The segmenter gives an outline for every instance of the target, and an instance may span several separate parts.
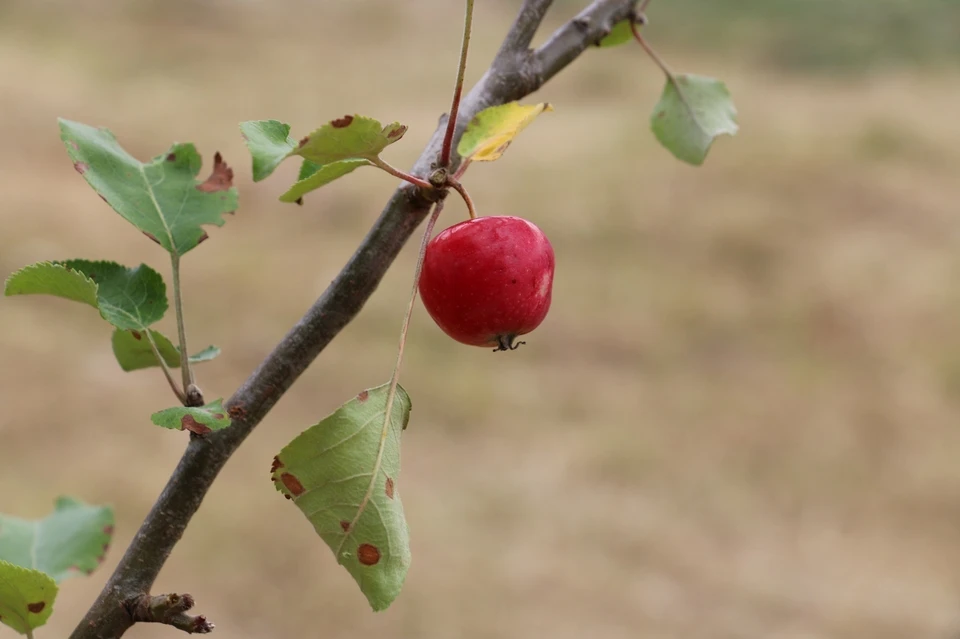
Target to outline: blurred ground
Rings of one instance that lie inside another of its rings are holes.
[[[408,247],[360,318],[335,341],[230,462],[162,574],[157,591],[190,591],[224,637],[420,638],[950,639],[960,630],[960,287],[960,71],[956,63],[958,5],[952,1],[678,2],[652,6],[649,36],[676,68],[725,78],[740,108],[741,136],[719,141],[701,170],[680,165],[656,144],[646,125],[662,81],[637,46],[590,53],[537,94],[557,107],[533,125],[497,165],[473,167],[466,178],[481,213],[523,214],[542,226],[554,243],[558,264],[553,311],[525,348],[505,356],[452,344],[417,310],[402,381],[415,399],[401,485],[412,532],[414,562],[403,594],[390,610],[375,616],[301,514],[280,498],[266,477],[271,458],[286,442],[356,392],[387,380],[412,270],[413,246]],[[409,166],[446,108],[459,38],[460,2],[348,2],[8,0],[0,5],[0,112],[5,127],[0,155],[0,274],[37,260],[88,256],[166,268],[162,253],[111,212],[73,171],[57,135],[56,116],[107,126],[142,160],[163,152],[173,140],[194,141],[208,160],[217,149],[237,168],[242,210],[184,263],[191,344],[218,343],[225,354],[198,374],[209,397],[228,395],[330,281],[388,198],[394,180],[366,169],[310,198],[302,209],[277,202],[296,166],[254,187],[237,122],[272,116],[301,132],[342,113],[358,112],[411,125],[407,138],[386,154],[397,166]],[[151,426],[147,414],[171,404],[159,372],[121,373],[109,350],[109,329],[91,310],[54,299],[16,298],[0,302],[0,511],[41,517],[61,492],[117,507],[117,539],[104,568],[89,580],[64,583],[54,616],[37,638],[65,637],[101,587],[179,456],[186,437]],[[468,78],[475,81],[493,54],[518,2],[481,2]],[[171,629],[142,626],[127,635],[142,639],[174,636]],[[558,2],[548,29],[574,13],[580,2]],[[441,225],[463,219],[463,206],[453,204]]]

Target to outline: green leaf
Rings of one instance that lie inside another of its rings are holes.
[[[599,41],[598,46],[604,48],[617,46],[628,42],[633,39],[633,34],[631,26],[631,20],[627,19],[616,23],[611,30],[609,34]]]
[[[311,176],[322,168],[322,165],[307,160],[303,160],[298,176],[298,181],[304,180]]]
[[[703,76],[680,74],[675,76],[675,83],[668,79],[660,99],[651,117],[651,128],[659,142],[679,159],[693,165],[702,165],[715,138],[722,134],[735,135],[739,129],[736,120],[737,113],[728,89],[721,81]]]
[[[310,169],[317,167],[309,176],[297,182],[278,199],[284,202],[298,202],[305,194],[317,189],[351,172],[359,167],[373,164],[367,159],[353,159],[335,162],[320,166],[314,164],[310,167],[306,166],[309,161],[304,161],[304,168]]]
[[[165,428],[179,430],[188,430],[194,433],[202,435],[214,431],[218,431],[230,426],[231,420],[222,404],[223,399],[218,399],[202,407],[186,407],[180,406],[167,409],[154,413],[151,417],[152,423]]]
[[[120,329],[142,329],[160,320],[168,308],[165,285],[160,274],[143,264],[135,268],[127,268],[113,262],[78,260],[68,260],[55,262],[43,262],[28,266],[12,274],[7,280],[5,286],[5,295],[42,294],[53,295],[85,303],[97,308],[104,319]]]
[[[358,115],[347,115],[330,122],[317,129],[301,140],[296,148],[291,152],[317,164],[323,165],[344,160],[364,158],[369,159],[376,157],[388,146],[400,140],[407,131],[407,127],[397,122],[384,126],[375,119]]]
[[[223,214],[235,211],[238,204],[237,190],[232,187],[233,171],[223,162],[219,152],[215,155],[212,173],[206,181],[199,182],[195,179],[201,169],[201,159],[193,144],[175,144],[165,153],[144,164],[126,152],[108,130],[60,119],[61,137],[76,168],[91,186],[113,209],[172,254],[183,255],[208,236],[201,226],[207,224],[224,225]]]
[[[27,520],[7,515],[0,515],[0,559],[23,567],[41,571],[58,582],[68,577],[92,573],[101,563],[112,538],[114,521],[112,509],[105,506],[92,506],[68,497],[61,497],[56,501],[54,512],[40,520]]]
[[[113,334],[112,339],[113,352],[122,369],[127,372],[146,368],[160,366],[145,333],[149,332],[166,364],[171,368],[178,368],[180,364],[180,356],[178,348],[163,334],[155,330],[143,331],[116,329]],[[197,363],[212,360],[220,354],[220,349],[215,346],[211,346],[189,357],[190,363]]]
[[[401,139],[407,130],[406,126],[396,122],[385,126],[375,119],[358,115],[347,115],[324,125],[297,142],[289,135],[290,125],[274,120],[241,122],[241,130],[253,159],[254,181],[267,178],[285,158],[296,155],[304,158],[296,184],[280,197],[280,201],[302,203],[302,196],[335,180],[362,166],[375,164],[373,160],[388,146]]]
[[[53,611],[53,604],[59,589],[52,578],[42,572],[22,567],[0,560],[0,621],[19,633],[24,634],[46,623]]]
[[[241,131],[247,146],[251,154],[253,163],[253,178],[256,183],[270,176],[280,163],[294,150],[297,144],[296,140],[289,136],[290,126],[275,120],[246,121],[240,124]]]
[[[409,418],[411,402],[405,390],[398,385],[389,422],[385,424],[388,384],[363,392],[343,405],[332,414],[297,437],[276,456],[271,471],[275,486],[303,512],[340,563],[354,578],[375,611],[386,609],[399,594],[410,563],[409,533],[398,489],[400,469],[400,438]]]
[[[5,296],[32,294],[47,294],[87,304],[98,309],[97,284],[81,272],[68,268],[61,263],[49,262],[40,262],[23,268],[10,275],[5,282]]]
[[[468,125],[458,145],[458,153],[464,161],[493,161],[499,159],[517,135],[541,113],[553,110],[552,105],[545,103],[524,106],[514,101],[506,104],[487,108],[479,112]]]

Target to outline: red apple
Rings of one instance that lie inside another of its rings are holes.
[[[515,342],[516,337],[531,332],[541,324],[550,308],[555,264],[555,256],[550,242],[537,226],[522,218],[510,216],[484,216],[462,222],[444,230],[430,241],[426,250],[419,286],[419,291],[425,307],[438,326],[449,336],[461,343],[478,346],[495,346],[497,350],[514,350],[521,342]]]

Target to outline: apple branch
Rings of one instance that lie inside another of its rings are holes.
[[[234,423],[229,428],[204,436],[192,435],[181,460],[94,604],[71,635],[71,639],[118,639],[137,621],[122,603],[146,596],[166,561],[225,463],[317,356],[358,313],[375,290],[391,264],[442,193],[437,189],[426,191],[406,183],[396,190],[352,257],[321,296],[225,404]],[[527,48],[551,2],[543,0],[526,0],[490,68],[460,103],[461,122],[467,123],[482,109],[520,99],[536,90],[609,32],[613,24],[632,15],[638,0],[595,0],[573,20],[559,28],[541,48],[531,52]],[[445,130],[443,120],[410,173],[426,179],[440,151]],[[454,152],[450,168],[454,171],[459,160]],[[455,139],[462,135],[462,126],[457,127]]]

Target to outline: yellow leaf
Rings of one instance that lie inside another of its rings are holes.
[[[516,136],[542,112],[554,110],[549,103],[523,106],[516,102],[488,108],[478,113],[468,126],[458,146],[458,152],[464,161],[493,161],[499,159]]]

